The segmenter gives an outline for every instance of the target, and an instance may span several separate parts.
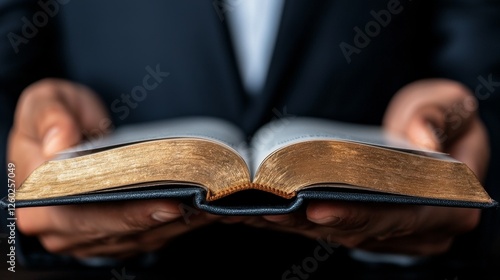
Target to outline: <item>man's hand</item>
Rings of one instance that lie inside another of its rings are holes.
[[[50,252],[70,255],[82,258],[100,256],[123,258],[143,252],[156,250],[178,235],[213,221],[213,217],[200,213],[190,216],[188,222],[182,216],[183,207],[179,202],[171,200],[151,200],[101,204],[24,208],[16,209],[19,231],[30,236],[37,236],[45,248]],[[111,122],[104,107],[95,94],[88,88],[81,85],[58,79],[47,79],[38,82],[25,89],[21,96],[16,109],[14,124],[9,136],[8,151],[8,161],[16,164],[16,169],[19,182],[23,181],[33,170],[45,161],[51,159],[57,152],[77,144],[86,138],[91,140],[101,137],[109,131]]]
[[[305,213],[273,216],[266,216],[263,220],[256,217],[249,219],[238,219],[252,225],[298,233],[313,238],[325,238],[348,247],[388,253],[399,253],[415,255],[430,255],[443,253],[449,249],[455,236],[474,229],[479,222],[480,210],[472,209],[424,206],[334,202],[310,202]],[[421,147],[447,152],[460,161],[465,162],[481,180],[485,174],[489,157],[489,144],[487,132],[476,111],[477,103],[469,90],[456,82],[442,79],[419,81],[408,85],[399,91],[387,108],[383,125],[387,130],[403,136]],[[237,217],[227,221],[238,221]]]

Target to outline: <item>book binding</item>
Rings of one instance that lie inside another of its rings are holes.
[[[495,200],[490,203],[479,203],[467,201],[461,201],[423,198],[370,192],[335,191],[320,189],[309,189],[298,192],[296,196],[291,199],[280,199],[273,203],[257,204],[259,203],[251,204],[227,205],[214,201],[208,202],[206,199],[206,192],[204,189],[195,187],[170,187],[165,189],[160,188],[147,191],[134,190],[111,192],[104,192],[92,194],[70,196],[46,199],[20,201],[16,201],[13,206],[8,200],[8,197],[4,197],[0,202],[0,207],[4,209],[13,208],[44,206],[93,203],[118,201],[133,200],[156,199],[164,199],[171,198],[178,199],[184,203],[190,203],[194,207],[213,214],[222,215],[265,215],[284,214],[293,212],[305,205],[307,201],[320,200],[380,203],[405,204],[453,207],[476,208],[485,208],[498,207],[498,203]]]

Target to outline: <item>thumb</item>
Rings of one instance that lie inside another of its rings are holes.
[[[442,151],[442,143],[445,139],[444,140],[445,135],[442,128],[427,120],[422,118],[415,117],[409,121],[408,125],[407,125],[405,134],[407,139],[413,144],[420,148],[425,149],[437,151]]]
[[[46,113],[46,117],[41,120],[40,133],[40,138],[42,141],[42,150],[44,157],[49,158],[56,154],[58,152],[77,144],[82,139],[81,128],[71,113],[65,108],[59,104],[52,104],[50,111]]]
[[[77,144],[86,136],[92,134],[105,133],[111,124],[106,111],[96,94],[89,89],[78,84],[58,79],[47,79],[33,84],[24,91],[19,101],[13,128],[27,139],[37,144],[44,158],[50,158],[56,153]]]
[[[404,112],[404,116],[401,116],[402,112],[387,114],[384,123],[384,127],[391,133],[402,136],[415,146],[424,149],[436,151],[442,151],[444,142],[446,141],[447,134],[445,130],[445,125],[446,123],[445,116],[442,111],[438,106],[425,106],[417,109],[413,109],[411,114],[407,111]],[[402,109],[398,107],[396,111],[401,110]]]

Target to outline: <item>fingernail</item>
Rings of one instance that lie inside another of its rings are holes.
[[[180,217],[182,215],[179,213],[174,213],[162,211],[155,211],[151,216],[153,219],[159,222],[166,223],[164,222],[169,222]]]
[[[55,154],[58,150],[58,146],[59,138],[58,140],[59,129],[56,127],[51,127],[45,135],[43,141],[43,150],[46,155],[51,155]]]

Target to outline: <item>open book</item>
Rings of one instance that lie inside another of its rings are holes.
[[[16,207],[119,200],[178,197],[193,198],[195,205],[213,213],[244,214],[284,213],[298,208],[306,199],[321,199],[405,203],[483,208],[496,205],[471,170],[464,164],[442,153],[418,149],[407,142],[376,127],[342,123],[328,120],[300,117],[278,119],[260,128],[249,142],[241,131],[229,122],[209,117],[191,117],[121,127],[108,136],[83,143],[59,154],[56,158],[41,165],[22,184],[16,192]]]

